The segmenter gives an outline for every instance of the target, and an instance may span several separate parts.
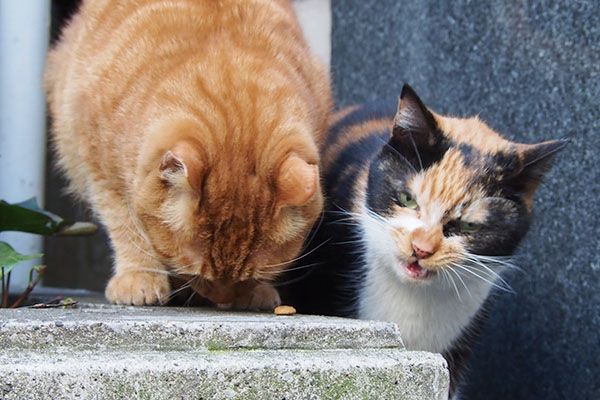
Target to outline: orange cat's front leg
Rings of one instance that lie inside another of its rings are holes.
[[[131,305],[139,306],[144,305],[163,304],[167,302],[170,290],[168,278],[159,274],[137,269],[131,269],[122,273],[118,273],[111,278],[107,286],[105,293],[107,299],[111,302],[116,304]]]
[[[102,216],[107,226],[115,253],[115,273],[109,281],[105,291],[106,298],[112,303],[137,306],[144,305],[163,304],[168,301],[170,292],[170,285],[168,277],[168,273],[162,263],[158,260],[151,247],[148,240],[135,225],[129,216],[118,219]]]

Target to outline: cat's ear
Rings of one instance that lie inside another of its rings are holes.
[[[318,166],[307,162],[297,155],[291,152],[282,162],[276,177],[277,197],[277,206],[304,206],[317,193],[319,186],[319,179]]]
[[[550,163],[556,153],[563,149],[569,143],[569,139],[560,139],[534,144],[521,144],[517,145],[517,152],[519,160],[519,167],[511,174],[507,177],[506,182],[513,190],[524,198],[526,202],[531,203],[533,195],[541,182],[544,175],[550,167]]]
[[[202,167],[197,153],[192,144],[185,142],[179,142],[170,150],[166,151],[162,158],[159,168],[159,172],[161,180],[170,185],[179,186],[187,183],[199,193],[202,185]]]
[[[432,163],[436,161],[443,153],[440,148],[443,139],[443,135],[439,129],[433,114],[426,107],[414,91],[409,85],[405,84],[399,101],[398,110],[393,123],[392,137],[390,141],[390,145],[406,158],[416,170],[427,168]]]

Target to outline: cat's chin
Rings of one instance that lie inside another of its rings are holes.
[[[436,275],[436,272],[428,269],[423,268],[416,260],[411,263],[400,261],[399,265],[401,272],[402,277],[405,283],[417,285],[429,284],[434,276]]]

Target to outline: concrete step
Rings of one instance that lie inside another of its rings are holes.
[[[303,315],[277,316],[272,314],[222,312],[206,309],[155,307],[131,307],[85,304],[76,309],[32,309],[0,310],[0,399],[67,398],[98,399],[378,399],[446,399],[448,384],[447,365],[440,355],[404,350],[395,324]]]

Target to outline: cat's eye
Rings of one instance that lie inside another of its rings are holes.
[[[472,233],[476,232],[480,229],[481,225],[474,223],[461,220],[459,223],[459,228],[461,232],[466,233]]]
[[[415,210],[418,206],[418,204],[416,200],[410,193],[403,191],[399,193],[398,200],[401,206],[404,207]]]

